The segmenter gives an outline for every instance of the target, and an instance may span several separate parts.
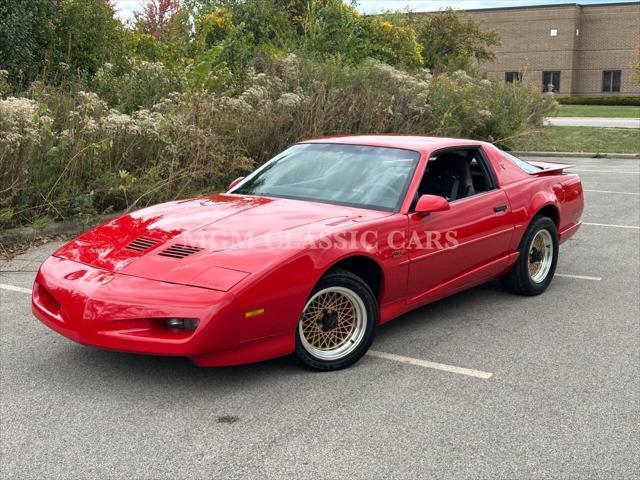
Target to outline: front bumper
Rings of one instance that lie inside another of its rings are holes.
[[[208,357],[217,352],[222,364],[233,364],[238,340],[238,313],[231,293],[157,281],[111,272],[57,257],[49,257],[42,265],[35,279],[32,300],[32,311],[37,318],[53,330],[79,343],[102,348],[135,353],[183,356],[196,360],[200,357]],[[173,317],[198,319],[198,327],[192,331],[165,328],[163,319]]]

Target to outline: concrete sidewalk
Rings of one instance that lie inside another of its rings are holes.
[[[633,128],[640,129],[640,118],[616,118],[594,117],[551,117],[546,119],[545,120],[545,125],[558,126],[594,127],[607,128]]]

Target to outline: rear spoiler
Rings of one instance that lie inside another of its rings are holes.
[[[530,161],[526,162],[542,169],[531,174],[535,175],[541,175],[549,173],[562,173],[564,169],[568,169],[576,166],[574,164],[554,163],[550,162]]]

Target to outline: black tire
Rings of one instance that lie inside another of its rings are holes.
[[[518,249],[520,254],[518,259],[509,272],[499,279],[504,289],[512,293],[529,296],[534,296],[543,293],[548,287],[553,279],[557,262],[559,250],[558,236],[555,224],[550,218],[540,215],[536,215],[532,220],[524,234]],[[553,247],[553,253],[550,268],[543,280],[536,282],[530,277],[529,268],[530,253],[533,241],[536,236],[541,230],[545,230],[550,234]]]
[[[335,269],[328,272],[321,278],[309,297],[310,302],[318,292],[331,288],[338,287],[349,291],[357,296],[361,301],[367,316],[362,321],[361,333],[356,343],[348,353],[338,359],[327,359],[316,356],[311,350],[313,346],[301,338],[301,324],[304,312],[302,312],[295,334],[295,347],[294,356],[300,364],[306,368],[317,371],[331,371],[346,368],[358,361],[367,351],[371,345],[375,336],[379,320],[378,306],[376,298],[369,286],[358,276],[346,270],[340,269]]]

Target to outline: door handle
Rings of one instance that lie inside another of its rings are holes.
[[[498,213],[501,212],[506,211],[508,207],[506,206],[508,205],[500,205],[495,207],[494,208],[494,212]]]

